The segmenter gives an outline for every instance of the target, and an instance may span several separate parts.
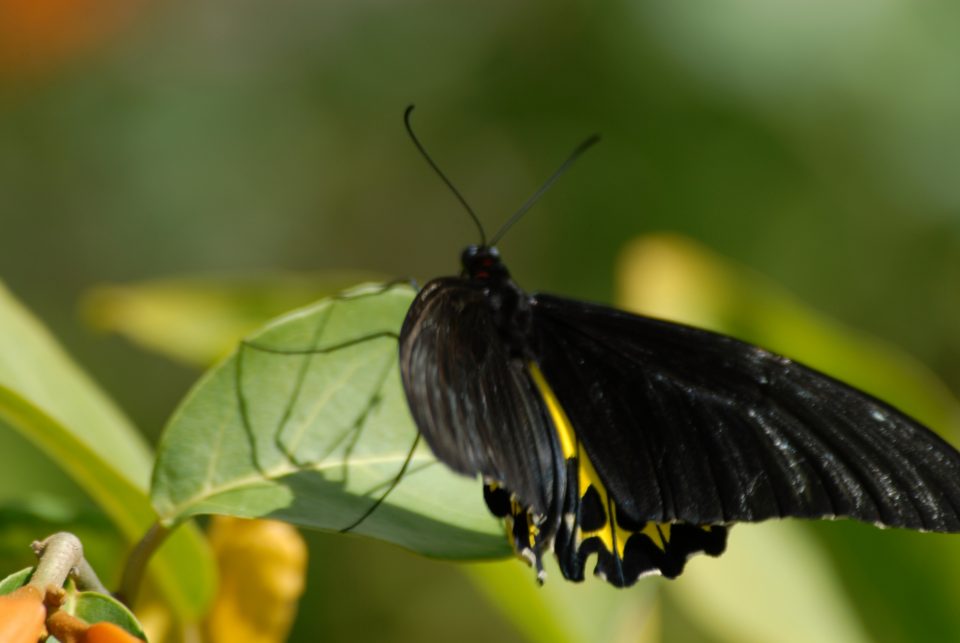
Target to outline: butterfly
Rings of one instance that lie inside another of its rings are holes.
[[[431,280],[417,294],[402,325],[399,342],[401,379],[415,424],[437,458],[458,473],[482,477],[484,498],[491,513],[505,521],[514,552],[534,566],[542,583],[544,555],[553,550],[565,579],[583,581],[588,557],[596,556],[594,574],[620,588],[646,575],[678,576],[692,554],[721,555],[732,523],[791,517],[813,519],[851,518],[880,526],[944,532],[960,532],[960,453],[932,431],[886,403],[809,367],[731,337],[681,324],[551,295],[526,292],[513,280],[494,243],[594,139],[586,141],[489,243],[475,214],[422,148],[409,125],[410,107],[404,118],[414,143],[476,221],[483,241],[462,251],[460,275]]]

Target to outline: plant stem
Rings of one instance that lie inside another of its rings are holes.
[[[36,568],[31,577],[29,584],[45,593],[49,587],[61,588],[69,575],[84,561],[82,544],[76,536],[67,532],[59,532],[48,537],[42,541],[34,542],[32,547],[39,558]]]
[[[83,557],[74,569],[74,578],[77,588],[82,591],[91,591],[110,596],[110,591],[103,585],[92,567],[87,560]]]
[[[154,523],[131,551],[126,562],[118,591],[116,597],[130,607],[135,603],[150,559],[155,552],[172,531],[158,523]]]

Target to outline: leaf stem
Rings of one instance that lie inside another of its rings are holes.
[[[132,606],[136,601],[148,563],[154,553],[173,531],[156,521],[147,531],[130,553],[125,564],[119,588],[115,595],[120,600],[128,606]]]

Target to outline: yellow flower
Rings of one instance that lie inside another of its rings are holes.
[[[237,643],[277,643],[285,641],[295,615],[297,602],[303,590],[307,558],[306,546],[296,529],[288,524],[269,520],[248,520],[217,516],[210,524],[209,538],[220,567],[220,585],[217,597],[206,622],[207,640]]]

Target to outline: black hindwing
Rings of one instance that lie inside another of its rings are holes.
[[[730,337],[682,325],[546,295],[534,295],[533,350],[542,371],[564,409],[585,450],[620,511],[634,521],[679,522],[701,525],[784,517],[819,518],[848,517],[880,525],[946,532],[960,531],[960,454],[940,437],[887,404],[819,372]]]

